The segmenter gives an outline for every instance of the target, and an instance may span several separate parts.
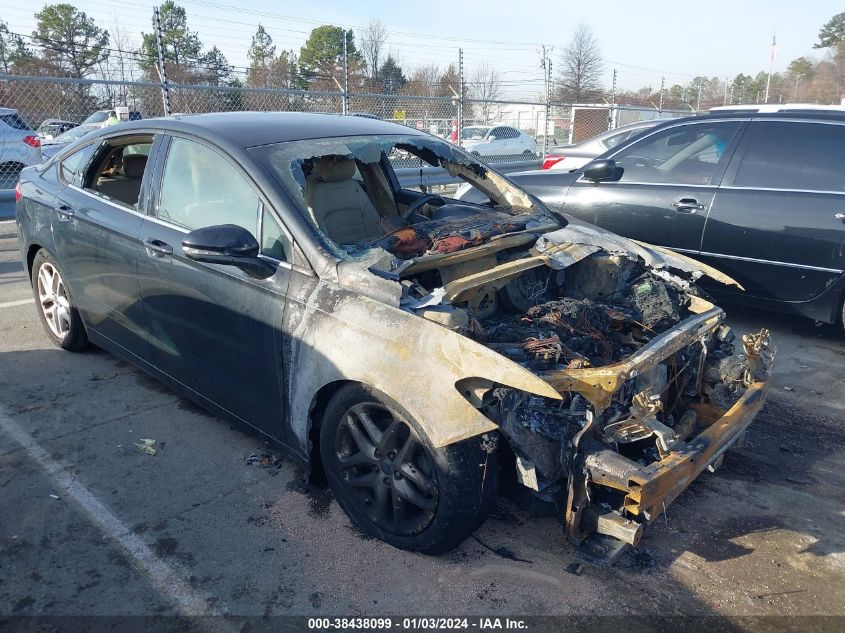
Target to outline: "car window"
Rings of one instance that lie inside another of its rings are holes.
[[[845,192],[845,126],[808,122],[760,121],[751,123],[749,143],[745,151],[734,182],[735,186],[786,189],[834,191]]]
[[[623,141],[627,140],[630,137],[631,133],[630,131],[624,131],[622,132],[608,136],[603,142],[607,149],[611,149],[615,147]]]
[[[106,121],[108,117],[108,111],[99,111],[92,114],[83,121],[82,125],[97,123],[101,123]]]
[[[0,119],[7,125],[14,129],[21,130],[30,130],[30,128],[24,120],[16,113],[6,114],[0,115]]]
[[[480,140],[484,138],[489,130],[490,129],[486,127],[476,126],[470,126],[462,128],[461,138],[464,140]]]
[[[257,235],[259,199],[252,187],[221,154],[197,142],[179,138],[172,138],[162,177],[158,210],[159,218],[190,230],[203,227],[225,224],[236,224]]]
[[[270,257],[283,261],[287,260],[287,248],[288,240],[281,227],[272,214],[265,208],[262,215],[262,226],[261,253]]]
[[[624,149],[611,157],[624,169],[621,182],[697,184],[702,185],[709,184],[719,165],[726,157],[726,150],[739,127],[740,122],[719,122],[715,123],[682,125],[663,130],[645,138]]]
[[[134,208],[137,208],[144,176],[147,168],[147,157],[154,139],[152,135],[143,135],[139,138],[137,134],[130,137],[119,137],[111,138],[99,145],[95,159],[90,163],[83,181],[84,188],[89,191],[114,202]]]
[[[495,127],[490,133],[491,136],[495,136],[498,141],[504,139],[509,138],[507,132],[507,128],[503,127]]]
[[[78,183],[80,175],[87,165],[97,147],[97,143],[92,143],[71,154],[62,160],[59,167],[61,179],[68,183]]]

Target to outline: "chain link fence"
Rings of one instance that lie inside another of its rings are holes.
[[[537,168],[549,147],[581,142],[597,134],[634,121],[690,114],[684,111],[662,111],[640,106],[597,104],[579,105],[525,101],[485,101],[458,97],[432,97],[395,94],[348,94],[342,91],[321,91],[203,85],[167,84],[148,82],[0,75],[0,114],[13,112],[25,124],[11,133],[4,128],[5,140],[0,157],[0,188],[12,186],[21,168],[41,159],[38,151],[14,152],[25,145],[35,151],[33,138],[38,135],[45,155],[54,152],[56,144],[104,124],[111,109],[124,119],[160,117],[166,114],[166,100],[172,114],[230,111],[262,111],[340,113],[378,118],[428,132],[463,147],[485,161],[506,170]],[[72,125],[80,125],[79,129],[63,137],[57,133]]]

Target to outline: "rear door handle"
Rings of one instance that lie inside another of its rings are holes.
[[[697,211],[706,209],[704,205],[699,203],[696,198],[680,198],[680,199],[672,203],[672,205],[678,212],[683,213],[693,214]]]
[[[149,237],[144,240],[145,249],[146,248],[149,255],[156,257],[163,257],[172,255],[173,249],[170,245],[160,240],[150,237]]]
[[[62,204],[55,208],[59,218],[59,219],[63,221],[67,221],[73,219],[75,214],[75,210],[67,204]]]

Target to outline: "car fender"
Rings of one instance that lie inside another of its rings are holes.
[[[22,176],[20,182],[22,197],[21,201],[16,204],[16,219],[19,230],[19,245],[23,262],[27,266],[27,255],[32,245],[37,245],[54,255],[56,251],[52,228],[51,210],[56,205],[56,197],[37,186],[31,181]],[[33,169],[28,167],[25,172]]]
[[[291,282],[285,314],[285,326],[288,342],[285,352],[289,416],[293,446],[307,455],[310,410],[316,395],[324,386],[337,382],[354,381],[376,388],[400,404],[418,423],[435,447],[441,447],[499,428],[459,392],[456,382],[466,378],[480,378],[483,385],[503,384],[546,397],[560,399],[558,392],[535,374],[485,347],[451,330],[406,311],[311,276],[295,275]]]

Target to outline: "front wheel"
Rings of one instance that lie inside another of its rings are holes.
[[[361,530],[399,548],[433,554],[453,549],[481,525],[487,517],[495,501],[498,471],[494,452],[484,450],[479,437],[438,449],[434,448],[414,420],[396,403],[376,390],[360,385],[351,385],[342,389],[333,397],[326,410],[320,430],[320,453],[326,477],[339,504]]]
[[[62,273],[52,256],[42,249],[36,254],[33,262],[31,279],[39,316],[47,334],[54,344],[68,351],[81,351],[87,347],[88,339],[81,317],[73,304]]]

